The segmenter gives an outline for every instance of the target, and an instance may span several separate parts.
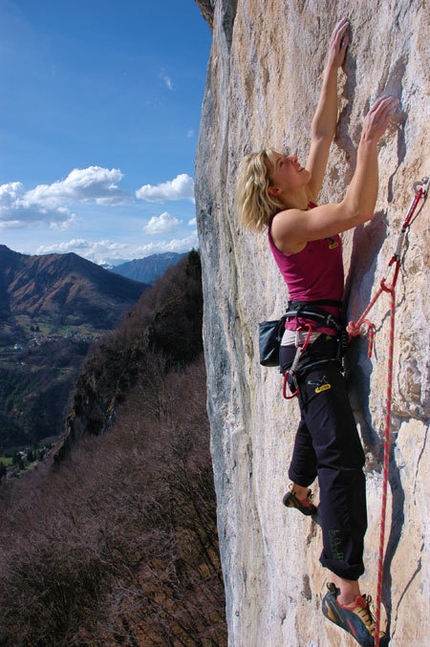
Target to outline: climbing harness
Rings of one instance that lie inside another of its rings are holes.
[[[308,346],[314,327],[308,323],[304,325],[300,324],[299,319],[309,319],[322,326],[332,329],[335,334],[341,334],[342,328],[333,315],[320,307],[324,305],[338,308],[342,308],[342,302],[328,299],[309,302],[303,301],[289,301],[288,308],[284,316],[287,319],[296,318],[295,341],[296,352],[291,367],[284,373],[283,388],[283,397],[288,400],[293,398],[298,395],[299,389],[297,379],[297,370],[301,356]],[[287,393],[287,387],[289,379],[295,390],[289,396]],[[306,327],[308,330],[304,341],[302,344],[300,332],[305,330]]]
[[[295,318],[298,326],[299,324],[298,318],[315,320],[321,326],[331,328],[337,333],[341,331],[341,326],[332,314],[320,307],[321,306],[329,306],[337,308],[342,308],[342,302],[340,301],[329,299],[320,299],[322,300],[308,301],[290,301],[285,315],[286,319]]]
[[[375,631],[374,646],[379,647],[380,641],[379,631],[380,626],[383,568],[386,516],[389,461],[392,399],[393,366],[395,319],[395,289],[401,265],[401,253],[404,239],[409,228],[417,206],[421,198],[426,199],[429,190],[430,178],[425,176],[421,181],[417,182],[413,185],[414,195],[403,223],[394,254],[389,263],[389,267],[394,266],[394,271],[392,280],[390,285],[384,277],[381,281],[379,288],[363,313],[356,322],[350,322],[346,328],[351,337],[367,332],[369,336],[368,357],[372,354],[375,325],[366,317],[381,294],[386,291],[390,296],[390,322],[387,377],[386,410],[384,429],[383,474],[380,531],[380,539],[378,555],[378,573],[377,592],[375,602]]]

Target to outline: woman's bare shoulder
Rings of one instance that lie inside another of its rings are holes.
[[[299,222],[307,211],[299,209],[287,209],[277,213],[272,220],[271,229],[271,233],[274,244],[280,251],[286,254],[297,253],[305,247],[308,241],[301,239],[297,234],[300,229]]]

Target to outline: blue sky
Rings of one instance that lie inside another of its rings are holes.
[[[129,260],[167,251],[183,252],[198,247],[193,196],[194,161],[212,33],[193,0],[2,0],[0,4],[0,242],[15,251],[33,254],[74,252],[97,263]]]

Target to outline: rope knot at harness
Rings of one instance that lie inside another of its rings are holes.
[[[374,647],[379,647],[380,639],[379,635],[382,589],[387,498],[388,473],[389,467],[391,418],[392,402],[393,362],[394,348],[395,312],[396,307],[395,298],[395,289],[400,269],[402,247],[406,233],[409,228],[417,206],[421,198],[427,199],[430,181],[430,177],[424,177],[421,181],[414,184],[413,189],[415,194],[404,220],[395,251],[389,263],[389,267],[394,266],[394,271],[391,284],[384,277],[381,281],[379,288],[359,319],[355,322],[349,322],[347,328],[350,338],[368,332],[369,338],[368,358],[372,354],[375,326],[366,317],[379,297],[384,292],[390,294],[390,326],[388,360],[386,406],[384,437],[383,475],[380,532],[380,540],[378,558],[378,574],[377,593],[375,603],[375,634]]]

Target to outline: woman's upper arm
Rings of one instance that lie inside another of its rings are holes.
[[[307,242],[330,237],[342,232],[359,224],[362,220],[358,214],[352,212],[342,203],[337,203],[322,205],[306,211],[295,209],[290,209],[279,213],[273,218],[271,233],[276,247],[285,253],[295,253],[303,249]]]
[[[326,170],[332,139],[324,137],[322,138],[314,138],[312,139],[306,167],[311,173],[311,178],[308,185],[314,199],[316,199],[322,187]]]

